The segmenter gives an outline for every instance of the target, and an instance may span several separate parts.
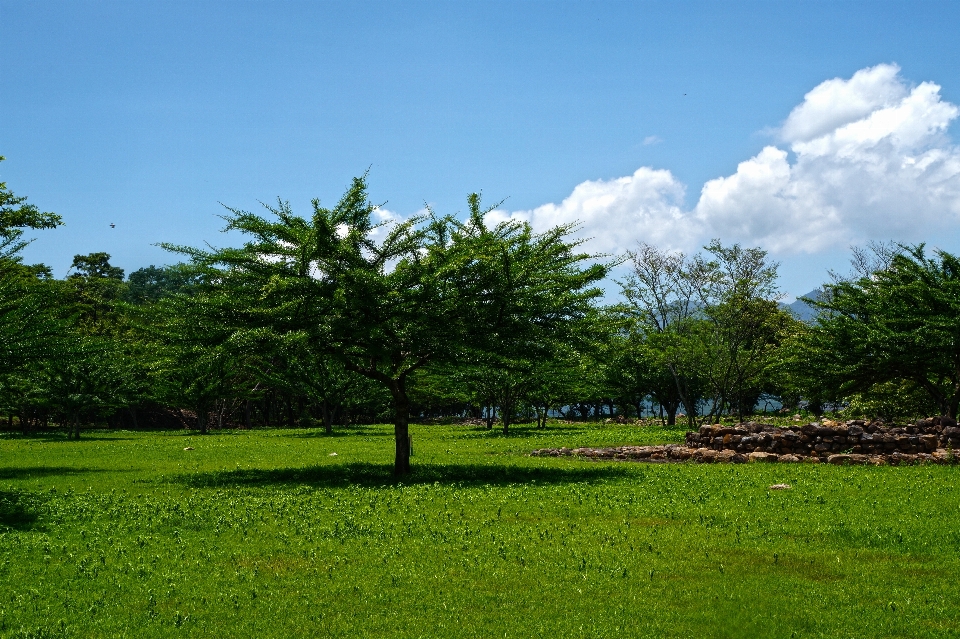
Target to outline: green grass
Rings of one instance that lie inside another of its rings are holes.
[[[467,426],[413,426],[415,473],[402,483],[391,478],[392,431],[382,426],[344,430],[331,438],[305,430],[226,432],[204,437],[179,433],[94,432],[78,443],[55,437],[0,437],[0,636],[19,637],[854,637],[943,637],[960,635],[960,470],[954,467],[841,467],[806,465],[720,465],[604,463],[525,456],[532,448],[679,441],[681,432],[621,426],[556,425],[544,433],[520,427],[509,438]],[[768,485],[790,483],[791,491],[770,492]]]

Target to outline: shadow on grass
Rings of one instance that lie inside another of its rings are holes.
[[[109,441],[107,442],[131,440],[135,438],[126,436],[98,436],[87,432],[83,432],[80,439],[76,440],[69,438],[66,431],[50,431],[32,432],[25,435],[20,432],[12,432],[8,431],[0,434],[0,439],[8,441],[28,441],[44,443],[65,442],[75,443]]]
[[[333,432],[328,434],[322,429],[312,429],[305,432],[287,433],[280,436],[285,437],[307,439],[330,439],[346,437],[374,437],[393,438],[394,434],[392,430],[382,429],[361,429],[357,428],[345,429],[340,429],[334,428]]]
[[[0,468],[0,480],[21,480],[42,478],[52,476],[72,475],[101,472],[125,472],[114,470],[105,471],[107,469],[61,466],[42,466],[38,467],[10,467]]]
[[[593,482],[625,476],[629,469],[609,466],[565,468],[551,467],[520,467],[512,465],[451,464],[447,465],[419,465],[414,467],[410,475],[400,478],[394,476],[392,464],[357,463],[335,464],[297,468],[265,469],[242,469],[179,475],[171,480],[193,487],[218,487],[241,486],[255,487],[305,485],[332,487],[343,487],[351,485],[384,486],[430,484],[485,485],[506,485],[532,483],[553,484]]]
[[[584,435],[602,435],[615,432],[618,436],[629,430],[639,436],[647,434],[652,430],[656,430],[658,434],[665,433],[681,438],[687,431],[686,427],[679,429],[663,429],[659,427],[652,429],[648,427],[634,427],[619,425],[603,425],[589,424],[585,425],[571,425],[549,426],[545,428],[511,426],[509,434],[504,436],[501,428],[495,427],[491,430],[484,427],[468,427],[456,435],[460,437],[503,439],[542,439],[569,434]]]
[[[492,430],[481,427],[472,427],[468,430],[464,430],[462,434],[469,434],[474,437],[484,437],[506,439],[518,439],[543,438],[570,433],[582,434],[586,432],[602,432],[602,429],[598,428],[589,430],[585,428],[576,426],[560,426],[544,428],[511,426],[508,434],[504,435],[502,429],[495,426]]]
[[[0,491],[0,529],[8,528],[20,531],[25,531],[33,529],[37,523],[39,516],[37,512],[40,501],[35,497],[16,491],[5,491]]]

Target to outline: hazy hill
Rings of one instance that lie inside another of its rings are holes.
[[[799,319],[803,321],[812,321],[815,317],[817,313],[817,309],[811,305],[803,301],[801,298],[819,299],[821,293],[821,289],[815,289],[799,297],[793,303],[782,305],[788,309]]]

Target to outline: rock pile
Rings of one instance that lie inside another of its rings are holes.
[[[700,427],[698,431],[686,433],[686,445],[644,446],[627,446],[611,448],[543,449],[533,451],[532,456],[581,456],[586,458],[662,462],[693,460],[700,462],[804,462],[842,464],[855,464],[956,463],[954,450],[960,450],[960,431],[955,420],[945,417],[922,419],[910,426],[891,427],[879,422],[852,420],[843,423],[829,421],[817,422],[799,426],[781,427],[751,422],[732,426],[716,425]]]

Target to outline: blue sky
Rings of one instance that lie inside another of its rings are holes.
[[[850,244],[876,240],[926,241],[951,251],[960,251],[960,173],[955,106],[960,103],[960,3],[910,2],[607,3],[515,2],[369,3],[273,2],[0,2],[0,155],[0,178],[43,209],[61,213],[67,226],[38,234],[25,259],[49,263],[63,276],[74,254],[105,250],[127,271],[172,260],[154,242],[224,245],[220,203],[251,210],[279,196],[304,213],[312,196],[332,205],[353,176],[369,168],[372,197],[398,216],[411,215],[428,202],[441,213],[463,211],[466,193],[480,189],[490,204],[506,198],[500,215],[527,219],[539,227],[580,218],[595,251],[618,252],[641,240],[689,252],[713,237],[766,247],[780,263],[786,294],[803,294],[824,280],[827,268],[844,269]]]

